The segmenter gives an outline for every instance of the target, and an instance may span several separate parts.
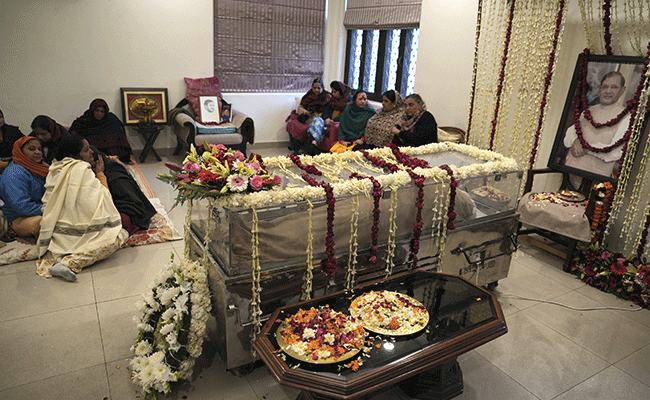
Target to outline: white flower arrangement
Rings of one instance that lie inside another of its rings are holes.
[[[130,361],[131,377],[134,382],[142,387],[146,399],[155,399],[158,393],[167,394],[170,390],[171,383],[190,378],[195,361],[201,355],[203,341],[206,331],[206,324],[211,308],[211,301],[206,268],[199,262],[186,259],[179,264],[174,263],[172,255],[170,264],[156,278],[152,287],[144,294],[137,305],[142,314],[142,318],[134,317],[140,332],[131,349],[136,356]]]
[[[425,145],[417,147],[404,147],[399,150],[410,156],[415,157],[425,154],[453,151],[470,156],[484,162],[476,163],[462,167],[450,166],[456,179],[461,179],[498,173],[512,172],[519,169],[515,160],[492,151],[484,150],[468,145],[445,142]],[[243,208],[258,208],[280,204],[292,203],[309,200],[321,200],[325,198],[324,188],[311,186],[305,183],[301,186],[286,185],[284,189],[277,187],[270,190],[251,193],[233,193],[228,196],[217,198],[216,203],[222,207]],[[322,154],[315,156],[300,156],[305,164],[316,165],[345,165],[349,167],[356,165],[365,166],[369,164],[359,152],[348,151],[340,154]],[[367,180],[344,180],[330,183],[336,197],[359,194],[368,194],[372,192],[372,183]],[[412,184],[412,180],[406,169],[395,172],[385,174],[375,177],[382,187],[398,188]],[[285,171],[295,165],[287,156],[264,158],[264,165],[270,170]],[[448,173],[440,168],[435,167],[424,169],[416,167],[413,171],[429,179],[438,181],[448,179]],[[394,162],[390,148],[378,148],[367,151],[372,155]]]

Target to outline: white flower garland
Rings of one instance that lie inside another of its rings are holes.
[[[252,208],[251,244],[252,250],[252,287],[251,289],[252,293],[250,305],[250,313],[252,322],[251,337],[251,342],[257,337],[261,330],[262,323],[261,318],[262,313],[261,308],[261,271],[259,247],[259,222],[256,208]]]
[[[211,302],[206,268],[197,261],[186,259],[181,264],[173,264],[173,254],[170,265],[161,272],[150,289],[142,295],[142,299],[138,303],[138,308],[143,314],[141,318],[133,317],[141,331],[131,349],[136,354],[129,364],[132,374],[132,381],[141,386],[146,398],[156,398],[157,393],[167,394],[170,390],[171,383],[190,378],[195,361],[201,355],[203,340],[206,333],[206,324],[211,308]]]
[[[302,301],[311,299],[312,284],[313,278],[313,232],[312,228],[313,224],[313,205],[311,201],[307,200],[309,206],[308,215],[308,233],[306,255],[307,253],[306,268],[305,274],[303,278],[303,282],[301,299]]]
[[[390,198],[389,219],[389,228],[385,258],[385,262],[386,266],[385,271],[385,279],[392,275],[394,264],[394,255],[396,246],[397,218],[397,208],[398,204],[397,199],[397,192],[396,188],[390,188],[391,192]]]
[[[349,289],[354,286],[356,273],[358,244],[358,226],[359,210],[360,204],[358,195],[353,198],[353,205],[351,215],[351,227],[349,255],[346,274],[346,289]]]

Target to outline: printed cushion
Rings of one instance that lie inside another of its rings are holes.
[[[219,125],[202,125],[197,123],[197,134],[222,134],[237,133],[237,127],[231,123],[223,123]]]
[[[187,88],[187,94],[186,98],[190,104],[198,121],[201,122],[198,118],[200,118],[199,107],[199,96],[204,95],[217,95],[221,99],[221,90],[219,80],[217,76],[212,77],[192,79],[194,78],[184,78]]]

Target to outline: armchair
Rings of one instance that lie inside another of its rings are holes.
[[[190,144],[194,144],[196,148],[201,145],[205,141],[211,144],[221,144],[240,151],[246,155],[246,148],[248,143],[253,144],[255,133],[254,123],[252,119],[246,115],[234,109],[232,110],[231,123],[235,126],[236,131],[232,133],[214,133],[215,127],[204,127],[196,121],[193,109],[187,100],[183,99],[178,103],[174,109],[170,110],[170,125],[173,125],[174,132],[177,138],[177,145],[173,154],[178,155],[183,148],[189,148]]]

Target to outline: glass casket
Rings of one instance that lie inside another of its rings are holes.
[[[388,173],[372,164],[358,152],[301,158],[303,165],[313,165],[324,174],[313,179],[330,183],[335,197],[332,229],[338,273],[329,278],[321,271],[326,255],[328,213],[323,188],[312,188],[299,177],[305,172],[284,156],[264,160],[269,173],[282,176],[282,189],[257,196],[239,195],[219,203],[211,212],[206,199],[194,204],[191,219],[193,258],[202,258],[207,242],[211,291],[213,295],[213,311],[218,323],[218,350],[228,369],[245,367],[254,360],[250,343],[250,333],[255,321],[250,317],[253,279],[252,232],[256,227],[259,255],[262,321],[279,307],[300,301],[308,264],[313,266],[312,297],[415,268],[459,275],[478,285],[492,286],[508,275],[511,253],[515,251],[518,220],[516,209],[523,174],[514,161],[495,153],[464,145],[446,143],[400,149],[411,157],[426,161],[431,168],[416,168],[411,170],[425,177],[421,193],[413,178],[404,172]],[[421,204],[421,230],[416,266],[412,260],[418,200]],[[373,177],[382,185],[377,207],[372,196],[373,186],[369,179],[350,178],[352,172]],[[388,148],[370,151],[384,160],[396,162]],[[373,248],[373,227],[376,234],[376,248]],[[209,240],[204,240],[209,222]],[[379,210],[378,222],[374,217]]]

